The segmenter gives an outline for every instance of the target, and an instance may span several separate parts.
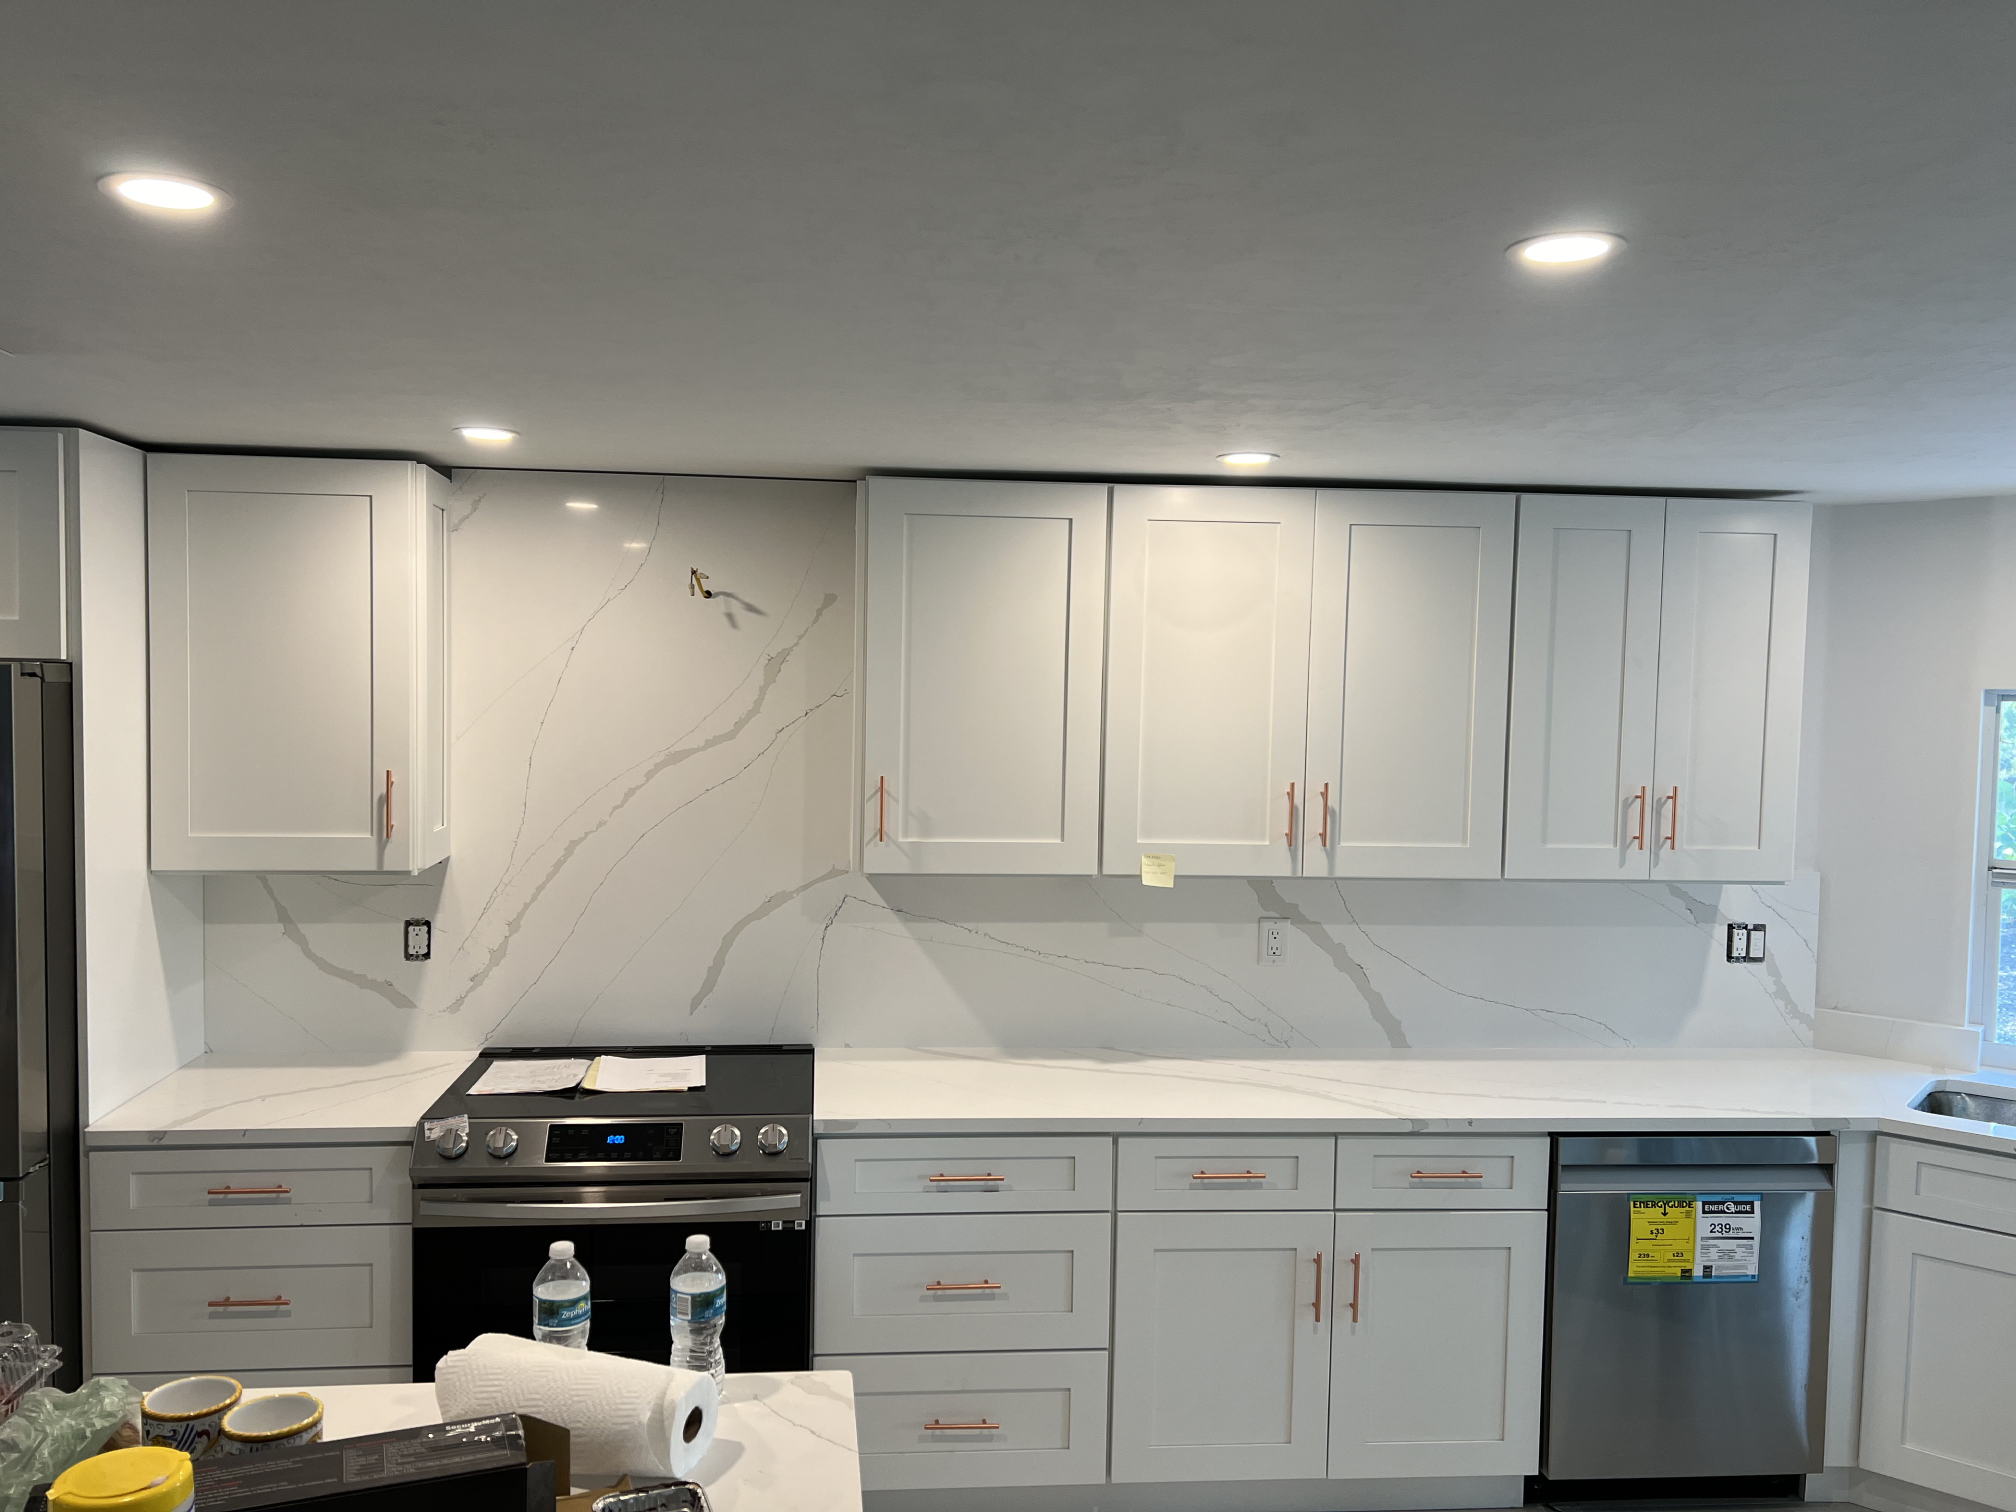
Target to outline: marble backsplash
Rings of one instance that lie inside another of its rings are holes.
[[[1774,887],[1631,884],[1183,880],[1171,891],[1125,879],[868,879],[849,871],[855,544],[851,483],[475,470],[457,477],[452,504],[455,729],[454,858],[417,880],[298,875],[214,876],[205,881],[206,1041],[218,1053],[256,1055],[529,1044],[809,1040],[828,1045],[1120,1046],[1150,1048],[1798,1047],[1813,1040],[1817,878]],[[1761,967],[1725,964],[1718,925],[1729,920],[1769,924],[1770,957]],[[1271,913],[1292,921],[1287,963],[1259,965],[1257,919]],[[401,920],[435,920],[433,960],[403,962]],[[709,574],[710,601],[688,591],[692,567]]]

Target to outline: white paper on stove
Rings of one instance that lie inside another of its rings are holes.
[[[590,1065],[586,1059],[499,1059],[491,1062],[483,1074],[469,1090],[470,1095],[524,1094],[567,1090],[580,1084]]]
[[[588,1089],[606,1092],[680,1091],[704,1087],[706,1083],[706,1056],[676,1057],[599,1057],[581,1082]]]

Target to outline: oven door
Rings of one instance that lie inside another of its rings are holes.
[[[670,1274],[692,1232],[706,1233],[728,1276],[728,1312],[722,1347],[730,1372],[809,1369],[812,1254],[809,1184],[414,1188],[413,1340],[415,1380],[432,1381],[437,1359],[485,1332],[532,1335],[532,1283],[554,1240],[571,1240],[590,1277],[593,1307],[590,1348],[664,1364],[670,1356]]]

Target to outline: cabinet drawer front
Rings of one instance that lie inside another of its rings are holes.
[[[1546,1137],[1345,1136],[1337,1141],[1336,1206],[1342,1209],[1543,1209],[1547,1206],[1550,1142]]]
[[[823,1214],[1009,1212],[1110,1210],[1112,1193],[1112,1144],[1103,1138],[1003,1137],[928,1139],[822,1139],[818,1145],[818,1210]]]
[[[1331,1138],[1203,1137],[1131,1137],[1120,1140],[1119,1181],[1122,1210],[1330,1209],[1332,1203],[1335,1140]]]
[[[1875,1198],[1878,1207],[2016,1235],[2016,1157],[1884,1137],[1880,1139]]]
[[[879,1490],[1102,1483],[1105,1479],[1106,1352],[818,1356],[813,1368],[847,1370],[853,1374],[863,1490]]]
[[[1111,1220],[1104,1214],[1062,1215],[948,1215],[825,1218],[819,1221],[815,1348],[830,1353],[1013,1349],[1100,1349],[1107,1343],[1111,1264]]]
[[[93,1230],[405,1223],[410,1219],[408,1169],[411,1149],[401,1146],[200,1150],[101,1151],[90,1155],[92,1222]]]
[[[101,1371],[141,1372],[410,1365],[410,1227],[359,1225],[308,1229],[127,1231],[98,1233],[92,1244],[94,1363]]]

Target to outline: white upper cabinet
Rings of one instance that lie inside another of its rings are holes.
[[[1104,871],[1137,875],[1143,853],[1173,855],[1179,875],[1287,876],[1296,874],[1303,807],[1311,563],[1316,499],[1310,490],[1251,487],[1121,487],[1114,489],[1106,744]]]
[[[1309,876],[1493,878],[1500,875],[1507,682],[1516,498],[1492,494],[1324,490],[1317,498],[1316,566],[1309,694],[1309,784],[1301,836]]]
[[[64,521],[62,431],[39,429],[0,429],[0,658],[66,658]]]
[[[1649,876],[1655,715],[1659,673],[1660,593],[1665,501],[1625,497],[1527,495],[1520,500],[1517,606],[1513,645],[1504,875],[1518,878],[1643,879]]]
[[[445,479],[416,463],[158,454],[149,458],[148,493],[153,867],[165,871],[415,872],[445,858],[449,849],[448,540]]]
[[[878,478],[868,483],[864,673],[865,793],[863,867],[868,873],[1097,873],[1100,730],[1108,491],[1105,485]]]
[[[1666,511],[1655,762],[1652,783],[1652,878],[1666,880],[1783,881],[1792,869],[1806,620],[1811,516],[1808,505],[1671,499]]]

